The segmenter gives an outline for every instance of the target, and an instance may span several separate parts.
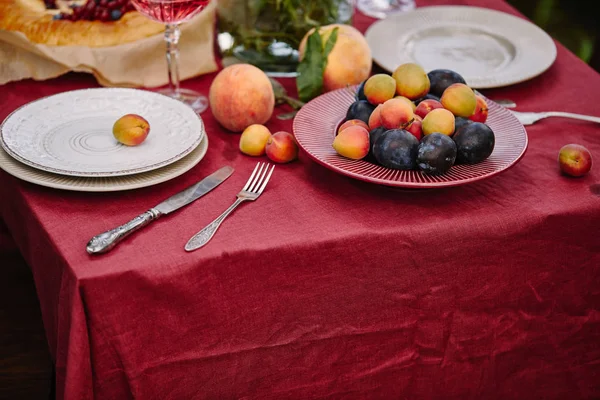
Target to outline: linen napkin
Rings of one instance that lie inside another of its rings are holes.
[[[165,52],[166,48],[162,33],[127,44],[106,47],[66,46],[50,46],[32,42],[21,32],[0,30],[0,84],[28,78],[39,80],[51,79],[71,71],[92,73],[101,86],[138,87],[157,87],[168,84],[168,76]],[[213,47],[215,26],[216,2],[212,2],[206,8],[191,20],[181,25],[180,51],[179,60],[180,79],[185,79],[216,71],[217,67]]]

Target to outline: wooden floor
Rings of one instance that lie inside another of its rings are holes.
[[[31,273],[26,264],[16,250],[4,248],[0,248],[0,399],[12,400],[47,399],[52,398],[52,365],[44,332],[39,305]]]

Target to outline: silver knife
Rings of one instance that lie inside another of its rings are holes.
[[[88,243],[86,249],[89,254],[99,254],[108,252],[127,236],[157,219],[181,208],[200,198],[222,183],[233,173],[234,169],[229,166],[225,166],[197,183],[174,195],[123,225],[93,237]]]

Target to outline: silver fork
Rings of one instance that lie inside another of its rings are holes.
[[[564,112],[553,111],[545,112],[519,112],[514,110],[510,110],[517,118],[523,125],[530,125],[544,118],[551,117],[562,117],[575,119],[598,123],[600,123],[600,117],[591,116],[579,114]]]
[[[226,218],[239,205],[245,201],[255,201],[261,195],[269,181],[275,167],[274,164],[270,170],[268,164],[259,162],[256,166],[242,190],[237,194],[237,198],[235,202],[217,218],[192,237],[185,246],[186,251],[193,251],[207,244],[214,235],[221,224]]]

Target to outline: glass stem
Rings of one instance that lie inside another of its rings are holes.
[[[166,50],[166,54],[168,67],[169,85],[170,89],[176,98],[180,98],[180,89],[179,70],[178,59],[179,53],[178,44],[181,33],[178,24],[167,24],[165,32]]]

